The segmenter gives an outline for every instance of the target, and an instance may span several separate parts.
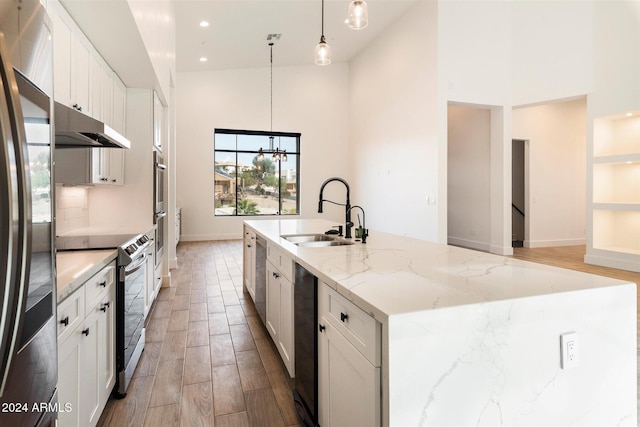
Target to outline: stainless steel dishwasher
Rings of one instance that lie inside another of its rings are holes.
[[[266,263],[267,255],[266,241],[264,237],[257,235],[256,238],[256,255],[255,278],[255,308],[263,322],[266,326]]]

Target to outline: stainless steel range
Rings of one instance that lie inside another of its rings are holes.
[[[56,237],[56,245],[58,250],[118,249],[117,266],[116,297],[116,361],[117,375],[113,395],[117,398],[122,398],[126,396],[127,389],[144,348],[145,337],[144,320],[144,307],[146,276],[146,266],[147,258],[146,249],[153,241],[145,234],[137,235],[108,235]]]

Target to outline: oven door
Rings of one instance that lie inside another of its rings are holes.
[[[117,312],[117,356],[118,376],[114,396],[118,398],[124,397],[130,382],[144,346],[144,321],[146,270],[147,254],[143,253],[127,265],[119,267],[119,278],[117,292],[118,305]]]
[[[154,212],[165,212],[164,199],[164,175],[166,168],[162,155],[156,151],[154,153]]]
[[[155,262],[157,267],[161,263],[163,255],[164,229],[166,214],[165,212],[159,212],[155,214],[156,233],[155,240]]]

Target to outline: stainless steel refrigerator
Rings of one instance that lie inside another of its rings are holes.
[[[55,261],[53,245],[53,231],[52,138],[51,108],[52,80],[52,52],[50,20],[38,0],[0,0],[0,315],[0,426],[55,426],[58,409],[56,393],[57,375],[57,335],[55,317]]]

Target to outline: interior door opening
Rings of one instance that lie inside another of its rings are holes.
[[[526,219],[526,199],[525,194],[526,190],[525,158],[525,151],[526,141],[514,139],[512,142],[512,201],[511,205],[512,225],[512,247],[523,247],[525,239]]]

